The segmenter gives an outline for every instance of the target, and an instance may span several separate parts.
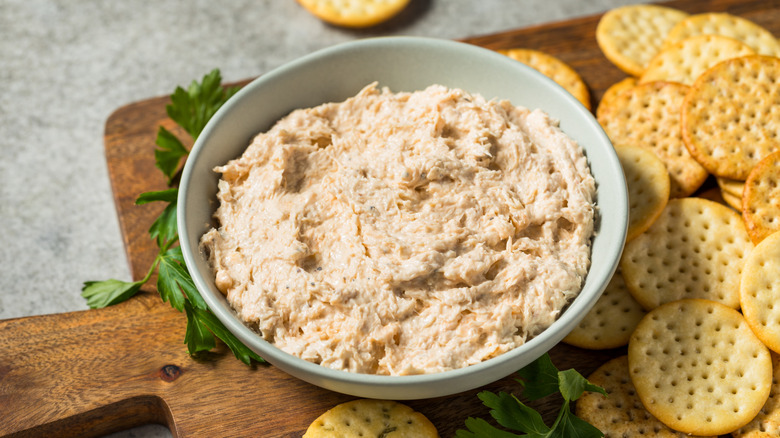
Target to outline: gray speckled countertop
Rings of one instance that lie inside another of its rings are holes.
[[[341,42],[377,35],[416,35],[456,39],[488,34],[602,12],[618,5],[635,3],[629,0],[414,0],[400,16],[371,30],[347,30],[324,24],[292,0],[238,0],[215,3],[207,0],[140,0],[127,2],[88,0],[0,0],[0,225],[0,267],[0,319],[87,309],[79,291],[84,280],[130,279],[104,158],[103,129],[108,114],[124,104],[170,93],[177,85],[185,85],[218,66],[227,82],[253,77],[312,51]],[[163,426],[145,426],[111,435],[115,437],[154,437],[171,436]]]

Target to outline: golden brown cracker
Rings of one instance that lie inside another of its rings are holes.
[[[689,16],[677,23],[668,33],[664,45],[669,45],[693,36],[710,34],[724,36],[739,40],[753,49],[756,53],[771,56],[780,56],[780,43],[768,30],[749,20],[741,17],[726,13],[708,12]]]
[[[742,198],[742,204],[743,218],[752,241],[756,244],[768,236],[780,230],[780,150],[762,159],[752,170],[748,176]]]
[[[644,316],[645,312],[639,304],[628,291],[621,274],[616,271],[603,293],[592,309],[586,315],[577,327],[563,339],[564,343],[587,349],[604,349],[615,348],[626,345],[630,336],[639,320]]]
[[[646,232],[626,244],[621,260],[620,266],[629,291],[647,311],[662,304],[684,298],[703,298],[719,302],[733,308],[739,308],[739,283],[744,261],[753,246],[739,214],[726,206],[701,198],[670,199],[663,212]]]
[[[718,64],[701,75],[691,87],[681,107],[682,138],[691,155],[710,172],[719,177],[744,181],[753,167],[764,157],[780,148],[780,68],[780,59],[771,57],[755,55],[728,60]]]
[[[362,28],[376,25],[389,19],[401,12],[411,0],[297,0],[301,5],[312,14],[326,22],[343,27]]]
[[[604,14],[597,25],[596,34],[597,43],[607,59],[626,73],[635,76],[642,74],[651,58],[660,50],[669,31],[680,21],[689,15],[685,12],[672,8],[654,5],[630,5],[613,9]]]
[[[759,438],[776,437],[780,436],[780,355],[772,352],[773,378],[769,396],[765,404],[761,410],[751,422],[736,431],[732,432],[733,438]]]
[[[391,438],[418,437],[422,438],[439,436],[435,427],[424,415],[403,404],[392,401],[368,399],[359,399],[337,405],[324,413],[313,421],[303,436],[304,438],[337,437],[376,437]]]
[[[541,51],[523,48],[514,48],[510,49],[498,50],[498,52],[533,68],[559,84],[590,110],[591,106],[590,99],[590,93],[587,86],[578,73],[570,66],[556,57]]]
[[[628,357],[624,355],[615,358],[603,364],[586,378],[592,383],[605,389],[608,396],[595,392],[585,392],[576,402],[576,415],[596,427],[607,437],[625,437],[648,436],[666,438],[692,438],[691,435],[673,430],[658,420],[645,409],[637,395],[629,374],[628,363]]]
[[[774,351],[780,353],[780,232],[775,232],[758,243],[746,260],[741,278],[740,293],[740,300],[742,311],[748,323],[758,337],[768,347]]]
[[[652,59],[639,79],[640,84],[655,81],[669,81],[690,85],[706,70],[724,60],[748,55],[756,53],[749,46],[737,40],[717,35],[701,35],[691,37],[673,44],[665,48]]]
[[[626,145],[615,145],[615,149],[624,172],[629,194],[629,225],[626,240],[630,241],[648,229],[661,213],[669,200],[670,192],[670,180],[668,171],[662,161],[650,150],[636,146]]]
[[[738,310],[709,300],[686,299],[667,303],[648,313],[638,325],[629,342],[628,352],[629,372],[637,394],[645,408],[659,420],[673,429],[687,433],[703,435],[716,435],[729,433],[751,421],[767,401],[772,380],[772,363],[769,351],[753,333]]]
[[[721,189],[721,196],[725,204],[736,210],[740,212],[742,211],[742,199],[739,197],[729,192],[725,191]]]
[[[631,88],[637,84],[638,80],[634,77],[627,77],[613,84],[609,87],[605,91],[598,105],[596,114],[598,118],[605,109],[610,107],[612,100],[620,93]]]
[[[669,172],[671,181],[670,196],[674,198],[685,197],[695,192],[707,178],[708,173],[690,154],[683,142],[680,133],[680,124],[679,109],[688,91],[688,87],[682,84],[667,82],[656,82],[637,85],[617,95],[602,112],[598,120],[614,144],[628,144],[647,148],[656,154],[664,164]]]

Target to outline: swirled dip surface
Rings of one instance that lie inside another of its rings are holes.
[[[241,319],[282,350],[324,366],[356,372],[397,375],[438,372],[478,363],[520,345],[549,326],[580,291],[588,268],[593,230],[595,185],[582,150],[543,111],[534,111],[437,85],[412,93],[395,93],[369,85],[352,99],[293,112],[253,140],[242,156],[220,167],[218,229],[211,229],[200,241],[215,271],[216,283]]]

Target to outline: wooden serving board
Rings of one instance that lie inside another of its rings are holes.
[[[312,420],[334,405],[355,398],[318,388],[292,377],[269,365],[247,366],[235,359],[223,345],[197,358],[190,357],[183,342],[187,318],[161,301],[151,280],[140,295],[124,303],[109,308],[0,321],[0,436],[44,436],[77,437],[97,436],[147,423],[167,424],[175,437],[222,437],[233,436],[300,437]],[[168,97],[158,97],[121,107],[108,118],[105,133],[105,151],[118,214],[133,278],[142,278],[157,252],[146,231],[160,212],[161,205],[136,206],[134,202],[139,193],[166,188],[164,179],[154,165],[154,142],[159,124],[182,134],[164,113]],[[595,29],[600,15],[464,40],[491,49],[522,47],[539,49],[555,55],[577,70],[592,90],[593,107],[608,86],[626,76],[603,57],[595,41]],[[428,416],[444,437],[451,437],[468,416],[489,416],[473,391],[442,398],[404,402]],[[743,16],[780,35],[780,1],[687,0],[665,3],[689,12],[722,11]],[[574,367],[586,375],[607,359],[626,352],[622,349],[598,352],[583,350],[561,344],[552,350],[551,356],[560,369]],[[520,386],[511,375],[481,389],[519,393]],[[541,410],[549,421],[557,410],[557,400],[545,400],[531,405]]]

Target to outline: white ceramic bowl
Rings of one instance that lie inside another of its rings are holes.
[[[226,103],[210,121],[194,145],[183,172],[178,200],[178,226],[183,254],[194,281],[213,313],[246,345],[275,366],[296,377],[327,389],[356,396],[399,400],[438,397],[477,388],[513,373],[534,360],[553,347],[574,328],[597,300],[616,268],[625,240],[628,213],[626,185],[620,164],[608,139],[589,111],[559,86],[541,74],[505,56],[471,45],[445,40],[411,37],[385,37],[354,41],[318,51],[267,73],[247,85]],[[253,137],[293,110],[346,99],[374,80],[396,92],[421,90],[434,83],[459,88],[491,98],[509,99],[512,103],[532,109],[540,108],[559,120],[562,130],[581,144],[585,151],[597,184],[597,226],[592,248],[592,264],[581,293],[553,325],[525,344],[505,354],[466,368],[426,375],[398,376],[365,375],[330,369],[295,357],[273,346],[240,321],[214,283],[214,277],[205,257],[198,249],[198,241],[208,228],[217,205],[216,197],[218,176],[213,168],[241,155]]]

